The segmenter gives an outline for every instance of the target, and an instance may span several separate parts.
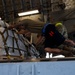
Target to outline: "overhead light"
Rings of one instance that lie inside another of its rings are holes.
[[[31,11],[30,11],[18,13],[19,16],[23,16],[27,15],[36,14],[40,12],[37,10],[33,10]]]
[[[0,16],[0,21],[2,19]]]

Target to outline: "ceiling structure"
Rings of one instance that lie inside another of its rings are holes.
[[[27,11],[35,9],[39,9],[41,14],[42,13],[45,15],[49,16],[50,12],[53,11],[58,11],[60,7],[61,7],[62,10],[64,8],[63,4],[62,7],[61,5],[63,2],[63,0],[0,0],[0,17],[2,17],[2,19],[10,21],[18,17],[17,13],[18,14],[20,12]]]
[[[68,19],[72,17],[73,18],[75,18],[74,11],[75,11],[74,6],[75,8],[75,0],[0,0],[0,17],[4,20],[8,21],[12,21],[17,18],[18,18],[18,13],[20,12],[27,11],[35,9],[39,9],[40,13],[47,16],[47,20],[52,21],[52,20],[55,21],[60,20],[64,20]],[[66,15],[66,19],[65,17]]]
[[[15,21],[16,18],[19,18],[18,15],[19,12],[28,11],[36,9],[39,9],[41,15],[42,13],[42,15],[46,17],[43,17],[43,21],[46,20],[44,21],[55,22],[60,21],[64,21],[65,24],[68,30],[68,32],[70,32],[75,31],[75,0],[0,0],[0,17],[4,20],[8,22],[12,22]],[[70,20],[72,21],[67,21]]]
[[[36,3],[36,0],[0,0],[0,15],[3,19],[8,20],[12,20],[18,17],[18,15],[17,15],[19,12],[28,11],[32,9],[39,9],[40,7],[40,0],[38,0]]]

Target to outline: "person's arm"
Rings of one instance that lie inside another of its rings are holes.
[[[52,53],[61,54],[67,56],[65,57],[70,57],[74,55],[70,52],[69,51],[61,50],[57,48],[45,48],[44,50],[47,52]]]
[[[67,39],[66,38],[65,43],[70,46],[75,46],[75,42],[73,40]]]
[[[40,33],[42,28],[45,24],[45,22],[37,21],[29,19],[25,19],[19,22],[14,25],[11,25],[8,27],[9,29],[16,28],[19,26],[23,25],[25,28],[26,30],[27,28],[30,32],[35,33]]]
[[[36,47],[38,45],[43,41],[44,37],[40,35],[39,34],[39,38],[38,36],[35,44],[36,44]]]

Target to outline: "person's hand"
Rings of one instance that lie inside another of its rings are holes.
[[[20,34],[25,34],[25,30],[22,30],[22,29],[16,33]]]
[[[8,28],[8,29],[12,29],[16,27],[14,25],[10,25]]]
[[[65,43],[69,45],[70,46],[75,46],[75,45],[74,41],[68,39],[64,41],[66,42]]]

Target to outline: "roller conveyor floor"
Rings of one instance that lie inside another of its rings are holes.
[[[10,56],[9,58],[6,56],[0,56],[0,63],[1,63],[5,62],[3,63],[7,62],[11,62],[9,63],[14,62],[44,62],[57,61],[75,61],[75,57],[71,57],[59,58],[29,58],[23,59],[22,57],[18,56]]]

